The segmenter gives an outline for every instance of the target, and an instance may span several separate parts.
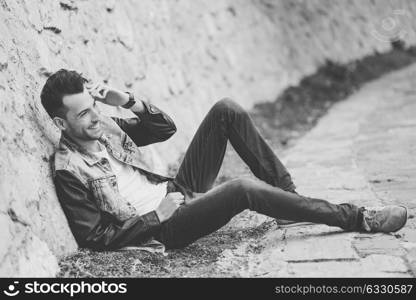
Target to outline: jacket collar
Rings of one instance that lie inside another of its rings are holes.
[[[75,152],[79,153],[85,162],[90,166],[94,165],[94,164],[98,163],[101,158],[97,155],[92,152],[89,151],[83,147],[76,143],[76,142],[63,132],[62,132],[59,144],[59,149],[64,150],[68,149],[74,152]],[[109,143],[108,137],[104,134],[98,139],[106,148],[108,148],[110,144]]]

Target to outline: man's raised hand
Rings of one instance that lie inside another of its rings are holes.
[[[163,222],[169,219],[180,205],[184,203],[184,197],[181,193],[177,192],[172,192],[174,193],[169,193],[164,197],[159,205],[156,210],[156,214],[157,214],[160,221],[161,222]]]
[[[89,93],[93,98],[97,100],[105,103],[105,99],[107,96],[108,92],[110,88],[102,83],[97,81],[97,82],[90,81],[85,84],[85,87]]]
[[[108,105],[115,106],[121,106],[127,103],[129,99],[128,94],[121,91],[115,89],[100,82],[96,81],[88,81],[85,85],[85,87],[91,96],[96,100]]]

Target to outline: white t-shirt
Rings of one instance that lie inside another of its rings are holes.
[[[108,159],[112,170],[116,176],[119,190],[119,192],[126,200],[135,207],[139,215],[143,215],[156,209],[166,194],[167,190],[167,182],[156,184],[149,182],[145,175],[140,174],[140,172],[136,170],[130,165],[121,162],[108,153],[106,147],[101,147],[105,149],[94,153],[100,157],[104,157]]]

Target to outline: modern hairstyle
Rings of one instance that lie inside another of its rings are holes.
[[[66,95],[70,95],[84,92],[84,83],[87,82],[87,79],[83,77],[79,72],[64,69],[60,69],[60,70],[52,74],[47,80],[40,94],[41,102],[43,106],[51,118],[53,118],[57,116],[62,118],[66,117],[67,110],[63,104],[63,97]]]

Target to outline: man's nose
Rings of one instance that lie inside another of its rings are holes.
[[[97,120],[97,122],[100,118],[100,112],[98,108],[94,108],[91,110],[92,114],[92,119]]]

